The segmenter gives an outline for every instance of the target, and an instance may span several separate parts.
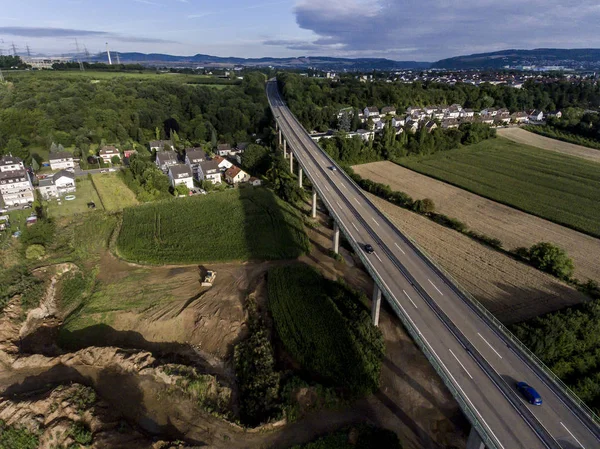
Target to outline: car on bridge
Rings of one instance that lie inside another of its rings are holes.
[[[374,248],[369,244],[365,244],[364,247],[365,252],[369,254],[372,254],[374,252]]]
[[[529,403],[533,405],[540,406],[542,405],[542,399],[538,392],[534,388],[530,386],[525,382],[518,382],[516,386],[519,391],[522,395],[522,396],[526,398]]]

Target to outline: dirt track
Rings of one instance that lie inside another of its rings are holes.
[[[499,319],[503,322],[509,324],[532,318],[548,312],[585,301],[586,297],[574,289],[550,276],[484,246],[457,232],[442,226],[414,213],[393,205],[382,199],[369,195],[374,204],[388,216],[398,227],[414,240],[437,262],[446,270],[469,292]]]
[[[596,162],[600,162],[600,150],[590,148],[550,138],[533,133],[517,127],[503,128],[497,130],[498,135],[518,143],[529,145],[543,149],[578,157]]]

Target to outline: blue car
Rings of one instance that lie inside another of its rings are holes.
[[[524,382],[518,382],[516,386],[519,391],[527,400],[530,404],[538,406],[542,406],[542,399],[538,392],[531,386]]]

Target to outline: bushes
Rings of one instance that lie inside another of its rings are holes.
[[[37,449],[39,444],[39,437],[31,432],[24,428],[18,428],[6,425],[4,421],[0,420],[0,449]]]
[[[55,224],[49,220],[40,220],[34,224],[25,228],[21,236],[21,241],[25,246],[34,245],[39,245],[46,247],[52,242],[55,231]]]
[[[564,280],[570,280],[574,271],[574,265],[572,260],[567,255],[565,251],[552,243],[541,242],[532,246],[528,251],[520,248],[515,251],[519,256],[524,257],[535,267],[552,275]]]
[[[43,282],[31,274],[27,267],[19,265],[5,270],[0,270],[0,314],[12,298],[17,295],[21,295],[21,304],[24,309],[28,309],[36,305],[43,294],[44,288]]]
[[[30,260],[38,260],[42,258],[45,254],[45,250],[44,246],[38,244],[34,244],[28,246],[25,253],[26,258]]]
[[[350,396],[358,396],[376,391],[379,384],[379,375],[384,348],[380,331],[371,324],[369,314],[361,304],[359,296],[341,284],[324,279],[318,272],[306,265],[272,268],[268,274],[268,284],[269,304],[277,333],[290,355],[306,370],[327,384],[343,387]]]

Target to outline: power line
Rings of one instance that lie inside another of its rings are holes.
[[[26,48],[27,54],[29,58],[31,57],[31,53],[30,48],[28,44],[26,44]]]
[[[76,54],[77,58],[76,58],[80,68],[80,71],[85,71],[82,61],[81,61],[79,44],[77,39],[75,39],[76,49]]]

